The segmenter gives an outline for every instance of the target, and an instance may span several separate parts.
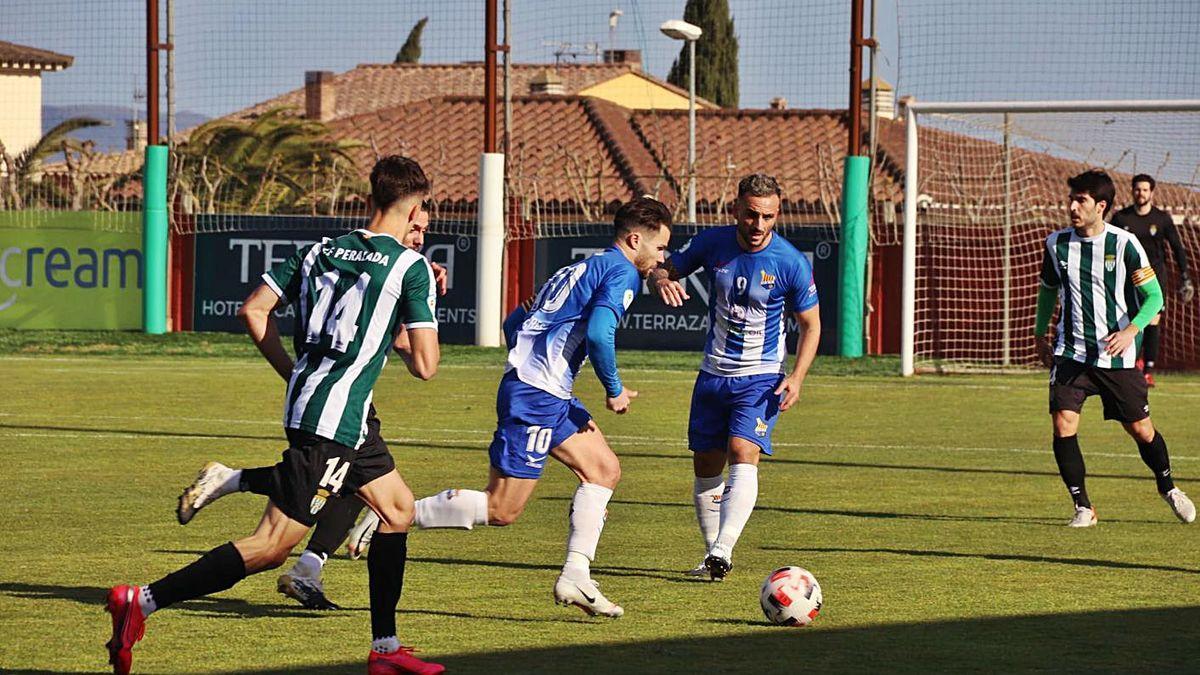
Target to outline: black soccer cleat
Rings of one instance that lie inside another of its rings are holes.
[[[714,581],[721,581],[731,570],[733,566],[730,560],[720,556],[709,554],[704,561],[704,566],[708,571],[710,578]]]
[[[312,579],[290,574],[285,574],[280,576],[277,582],[277,588],[278,592],[296,600],[307,609],[327,611],[342,609],[326,597],[323,592],[323,588],[319,579]]]

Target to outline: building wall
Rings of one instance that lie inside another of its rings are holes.
[[[22,71],[0,70],[0,112],[0,139],[4,144],[7,152],[14,157],[41,138],[42,113],[41,109],[42,97],[42,83],[40,71]]]
[[[645,78],[633,73],[627,73],[577,92],[582,96],[589,96],[606,100],[630,109],[688,109],[688,99],[686,95],[680,95]],[[697,108],[710,107],[698,101]]]

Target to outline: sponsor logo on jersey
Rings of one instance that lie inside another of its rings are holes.
[[[775,275],[769,274],[764,270],[760,270],[760,285],[764,288],[770,289],[774,287],[776,280]]]
[[[765,437],[768,429],[767,423],[759,417],[756,417],[756,421],[755,434],[760,437]]]
[[[1104,263],[1106,271],[1111,272],[1115,270],[1116,266],[1116,256],[1111,254],[1105,255],[1105,263]]]
[[[310,514],[315,515],[324,507],[330,494],[328,490],[322,488],[317,490],[317,491],[310,502]]]

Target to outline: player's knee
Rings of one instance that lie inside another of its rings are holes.
[[[1140,443],[1148,443],[1154,440],[1155,430],[1152,423],[1148,417],[1137,422],[1131,423],[1124,425],[1127,432],[1133,439]]]

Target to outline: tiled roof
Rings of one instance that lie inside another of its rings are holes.
[[[920,126],[917,137],[922,149],[919,167],[921,178],[920,192],[931,196],[935,207],[942,206],[982,211],[1004,209],[1004,149],[1002,144],[948,131]],[[1017,147],[1012,149],[1012,180],[1017,189],[1017,209],[1066,207],[1066,179],[1096,165],[1082,161],[1066,159]],[[905,152],[905,129],[903,121],[879,120],[878,147],[885,158],[880,167],[899,191],[903,187]],[[1169,211],[1200,211],[1200,192],[1167,182],[1159,182],[1155,194],[1155,203]],[[1116,201],[1119,206],[1131,203],[1130,182],[1133,174],[1115,170],[1107,170],[1117,187]],[[902,200],[902,192],[892,197],[897,203]]]
[[[457,64],[362,64],[347,72],[336,74],[333,79],[336,100],[334,118],[347,117],[433,98],[449,96],[480,96],[484,86],[484,67],[482,63],[461,63]],[[627,64],[513,64],[510,90],[513,97],[529,95],[531,81],[548,69],[562,78],[563,94],[570,95],[628,73],[633,73],[684,96],[687,92],[641,72],[638,67]],[[301,87],[287,93],[260,103],[234,114],[233,117],[244,117],[262,113],[274,107],[288,106],[303,112],[305,105],[305,90]],[[714,105],[702,99],[697,99],[700,105]]]
[[[828,205],[832,210],[841,192],[842,158],[846,143],[845,112],[832,110],[697,110],[696,137],[697,204],[699,210],[720,210],[735,199],[738,180],[749,173],[761,172],[776,176],[784,190],[784,211],[796,213],[819,213]],[[685,184],[688,137],[688,111],[636,111],[631,114],[631,126],[646,148],[653,152],[661,170],[681,189]]]
[[[580,198],[607,203],[629,199],[639,165],[650,163],[644,152],[638,153],[636,147],[615,153],[611,137],[595,119],[605,120],[617,128],[624,114],[619,107],[600,100],[571,96],[544,96],[514,98],[509,183],[516,195],[548,204],[575,202]],[[420,161],[434,182],[435,198],[444,205],[465,205],[477,199],[479,154],[483,141],[482,119],[484,109],[482,97],[444,96],[337,120],[330,124],[336,138],[358,140],[367,145],[356,154],[357,165],[366,173],[377,155],[404,154]]]
[[[0,41],[0,68],[31,68],[41,70],[60,70],[69,66],[73,63],[74,57],[50,51],[4,41]]]

